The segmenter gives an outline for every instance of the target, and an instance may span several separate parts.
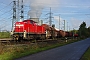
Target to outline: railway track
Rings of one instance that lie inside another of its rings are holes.
[[[44,42],[42,43],[46,42],[44,43],[54,43],[60,41],[58,42],[62,42],[66,40],[58,39],[51,39],[39,40],[31,40],[33,41],[29,40],[24,40],[26,41],[23,40],[19,42],[17,41],[15,41],[10,38],[3,38],[5,39],[0,39],[0,43],[3,44],[7,44],[11,45],[18,44],[31,44]]]
[[[0,43],[10,42],[12,39],[10,38],[3,38],[5,39],[0,39]]]
[[[52,41],[53,42],[57,40],[54,40],[50,39],[42,40],[31,40],[33,41],[29,40],[24,40],[26,41],[23,40],[19,42],[17,41],[15,41],[10,38],[3,38],[5,39],[0,39],[0,44],[9,45],[22,44],[20,45],[25,44],[32,44],[39,43],[44,42],[42,43],[47,43]]]

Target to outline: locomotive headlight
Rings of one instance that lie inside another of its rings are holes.
[[[13,29],[10,33],[12,36],[14,33]]]

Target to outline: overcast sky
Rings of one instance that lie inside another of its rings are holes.
[[[51,6],[51,10],[53,14],[52,15],[53,19],[52,17],[53,22],[52,23],[56,25],[56,28],[59,28],[59,14],[60,16],[60,21],[61,19],[60,25],[60,29],[63,29],[63,20],[67,21],[66,22],[66,31],[67,29],[67,24],[68,26],[68,30],[71,29],[78,29],[80,25],[83,21],[85,21],[87,25],[87,27],[90,26],[90,22],[89,24],[90,20],[90,0],[24,0],[24,5],[25,5],[30,7],[23,7],[25,8],[24,11],[27,11],[31,10],[35,12],[36,15],[36,12],[34,11],[36,7],[37,10],[39,10],[38,13],[40,16],[37,16],[44,21],[44,23],[48,22],[48,19],[47,18],[49,17],[48,13],[50,12],[50,8]],[[3,30],[3,29],[10,30],[11,28],[12,23],[11,19],[12,15],[12,11],[9,9],[12,9],[12,5],[13,6],[11,2],[14,0],[0,0],[0,22],[1,20],[0,25],[0,29]],[[25,19],[28,17],[26,17],[28,14],[29,13],[25,12]]]

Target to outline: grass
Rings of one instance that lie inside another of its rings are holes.
[[[18,58],[29,55],[43,51],[57,47],[61,46],[72,43],[73,42],[79,41],[77,40],[69,40],[67,43],[64,41],[61,42],[61,41],[54,42],[50,43],[51,42],[47,43],[43,42],[38,44],[39,43],[32,44],[22,45],[18,45],[17,47],[17,44],[13,46],[9,46],[9,49],[8,47],[7,49],[8,46],[0,46],[0,53],[1,51],[0,56],[0,60],[13,60],[17,58]]]
[[[90,47],[89,47],[80,60],[90,60]]]
[[[0,39],[5,38],[10,38],[10,33],[8,32],[0,32]]]

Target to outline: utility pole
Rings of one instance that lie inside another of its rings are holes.
[[[68,30],[68,21],[67,23],[67,32]]]
[[[73,30],[73,39],[74,41],[74,36],[75,32],[74,31],[74,27]]]
[[[59,31],[60,29],[60,14],[59,16]]]
[[[20,6],[19,2],[20,4],[19,0],[17,2],[17,12],[18,10],[17,15],[17,20],[20,20],[20,13],[19,15],[20,11],[20,7],[18,6]]]
[[[18,10],[17,15],[17,20],[21,20],[20,21],[24,20],[24,11],[23,0],[19,1],[21,0],[18,0],[17,3],[17,12]]]
[[[70,25],[69,27],[69,32],[70,30]]]
[[[63,20],[64,22],[64,32],[65,30],[65,20]]]
[[[65,34],[65,20],[63,20],[64,22],[64,36]],[[67,38],[65,37],[66,42],[67,42]]]
[[[24,15],[23,6],[23,0],[21,2],[21,4],[20,3],[20,0],[16,1],[18,2],[14,1],[13,2],[13,14],[12,27],[12,31],[14,27],[14,25],[17,21],[21,19],[22,21],[24,19]],[[20,12],[21,10],[21,14],[20,16]],[[20,5],[21,5],[21,7],[20,9]]]
[[[50,9],[50,11],[49,15],[50,13],[49,20],[49,25],[52,26],[52,17],[51,6]]]
[[[52,15],[51,8],[50,6],[50,13],[47,13],[46,15],[50,14],[49,15],[49,25],[52,26],[52,17],[53,19]]]
[[[24,20],[24,15],[23,4],[23,0],[22,0],[21,5],[21,14],[20,19],[23,20]]]
[[[13,1],[13,14],[12,25],[12,29],[13,31],[14,25],[17,21],[16,18],[16,1]]]

